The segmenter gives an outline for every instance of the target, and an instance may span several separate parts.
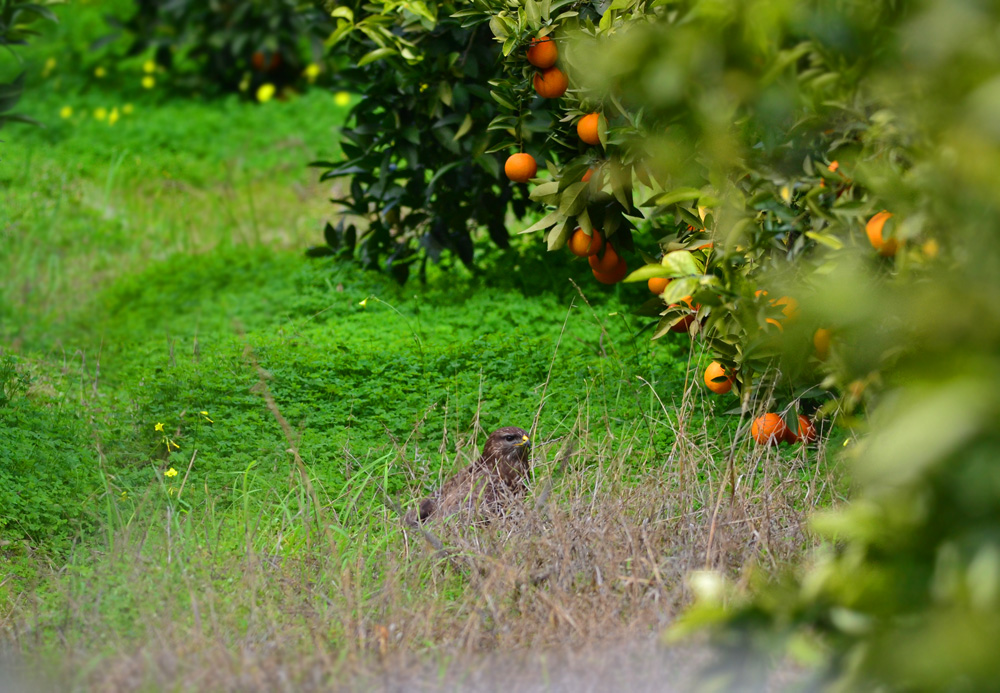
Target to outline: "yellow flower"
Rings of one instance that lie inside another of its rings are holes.
[[[304,70],[303,74],[311,84],[320,73],[321,70],[318,64],[310,63]]]
[[[175,449],[180,449],[178,445],[173,441],[168,439],[167,441],[167,445],[168,453],[171,448],[171,447]]]
[[[131,103],[125,103],[122,108],[122,113],[125,115],[129,115],[133,113],[134,108]]]
[[[151,60],[147,60],[143,66],[143,71],[148,74],[151,74],[155,72],[157,67],[155,61]]]
[[[120,115],[117,107],[113,107],[111,111],[108,118],[108,122],[109,126],[113,126],[119,119]]]
[[[55,58],[51,57],[46,60],[42,74],[42,77],[48,77],[51,72],[56,68],[57,62]]]
[[[126,491],[122,491],[120,496],[122,500],[127,499],[128,496]]]
[[[362,307],[365,307],[368,299],[367,298],[363,300],[357,304]]]
[[[172,467],[170,468],[164,472],[164,476],[171,478],[177,476],[178,474],[177,470]]]
[[[99,66],[94,71],[95,77],[100,78],[104,78],[107,73],[106,68]]]
[[[164,424],[162,423],[157,423],[154,428],[155,431],[162,432],[164,431]]]
[[[147,89],[151,89],[155,86],[156,82],[155,78],[150,75],[145,75],[141,81],[142,86]]]
[[[102,121],[106,119],[107,115],[107,109],[103,107],[100,107],[94,110],[94,117],[98,120]]]
[[[335,94],[334,99],[336,105],[341,106],[347,106],[351,100],[351,94],[345,91],[340,91]]]
[[[273,84],[265,83],[259,87],[256,93],[256,97],[259,102],[264,103],[270,100],[275,95],[275,88]]]
[[[73,113],[72,107],[68,106],[64,106],[60,111],[60,115],[62,119],[67,119],[71,117]]]
[[[201,411],[200,414],[208,421],[214,423],[213,419],[211,419],[208,412],[206,411]]]

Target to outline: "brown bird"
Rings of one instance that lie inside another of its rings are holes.
[[[498,514],[513,500],[524,495],[527,489],[525,482],[530,470],[530,439],[526,431],[517,427],[504,427],[495,431],[489,436],[479,459],[447,481],[438,493],[421,501],[418,507],[410,510],[403,520],[412,527],[429,518],[447,516],[464,510],[479,514]]]

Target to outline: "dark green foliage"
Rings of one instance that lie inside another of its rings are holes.
[[[21,60],[11,47],[25,45],[28,39],[39,34],[33,26],[39,20],[57,21],[56,17],[46,5],[53,4],[48,0],[33,1],[25,0],[1,0],[0,5],[0,60]],[[11,112],[21,97],[24,84],[24,73],[20,72],[17,77],[8,82],[0,81],[0,127],[9,122],[36,122],[25,116]],[[1,79],[7,70],[0,70]]]
[[[427,259],[437,262],[445,250],[455,254],[467,267],[473,268],[477,231],[484,228],[492,242],[502,249],[509,245],[507,226],[509,210],[516,219],[526,215],[526,190],[511,184],[501,172],[507,153],[495,151],[496,134],[486,127],[499,112],[487,82],[499,74],[500,47],[481,29],[465,27],[450,15],[463,3],[404,3],[398,8],[381,8],[357,1],[338,5],[333,59],[353,65],[340,74],[366,96],[355,106],[340,141],[346,160],[313,164],[324,169],[323,180],[350,176],[350,194],[333,201],[354,217],[327,228],[326,241],[333,250],[357,251],[364,267],[386,267],[402,283],[416,264],[424,277]],[[422,15],[411,6],[424,6]]]
[[[252,95],[260,84],[269,83],[279,89],[304,83],[303,71],[307,64],[318,61],[322,43],[332,28],[328,14],[315,4],[296,0],[244,0],[239,2],[183,0],[166,3],[155,0],[137,0],[134,14],[126,19],[114,18],[110,20],[118,32],[100,42],[107,42],[123,34],[130,42],[125,56],[149,55],[167,72],[169,83],[179,90],[208,92],[247,91]]]

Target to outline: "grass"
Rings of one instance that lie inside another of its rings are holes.
[[[342,259],[309,260],[302,254],[334,211],[305,161],[336,156],[336,129],[346,114],[321,90],[284,103],[205,102],[75,88],[71,73],[61,85],[37,81],[20,109],[50,123],[50,128],[4,130],[0,259],[10,280],[0,287],[0,480],[0,538],[6,566],[0,579],[0,656],[22,683],[70,689],[242,689],[483,685],[489,687],[609,681],[627,665],[635,688],[682,687],[701,655],[664,654],[656,637],[691,599],[686,574],[711,567],[736,580],[779,567],[811,545],[800,521],[812,507],[833,503],[844,487],[827,461],[826,447],[765,450],[747,444],[745,419],[725,415],[733,400],[704,394],[698,383],[705,356],[684,338],[650,342],[624,308],[643,287],[599,288],[585,263],[547,254],[526,238],[509,251],[477,250],[478,273],[451,262],[432,268],[427,285],[404,285]],[[455,518],[429,528],[443,550],[401,526],[396,510],[438,487],[442,478],[476,457],[485,433],[507,423],[534,428],[536,447],[531,495],[519,512],[488,526],[470,526]],[[133,111],[113,125],[92,118],[94,109],[125,105]],[[36,72],[52,48],[43,44],[29,63]],[[639,656],[646,669],[624,664]],[[75,116],[57,118],[67,104]]]

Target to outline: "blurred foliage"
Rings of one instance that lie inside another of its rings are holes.
[[[0,0],[0,51],[5,59],[21,60],[13,47],[25,45],[30,38],[39,34],[34,25],[40,20],[58,21],[50,7],[59,4],[59,0]],[[36,123],[31,118],[11,112],[21,98],[24,84],[24,75],[22,71],[18,76],[8,82],[0,81],[0,127],[9,122],[21,122]]]
[[[499,111],[487,83],[499,75],[497,60],[500,51],[481,29],[464,27],[452,14],[466,3],[382,2],[338,2],[332,13],[338,25],[328,41],[332,60],[350,65],[339,74],[365,96],[352,110],[348,127],[342,133],[343,161],[314,163],[324,169],[323,180],[350,176],[350,194],[334,200],[350,217],[326,229],[327,248],[313,250],[313,254],[357,250],[365,267],[387,266],[399,281],[406,281],[413,263],[419,263],[421,276],[425,276],[427,258],[438,261],[445,250],[451,251],[469,268],[474,262],[474,236],[482,228],[499,248],[508,248],[508,212],[518,219],[527,213],[526,194],[511,186],[501,172],[505,157],[497,153],[495,134],[486,127]]]
[[[174,88],[188,92],[214,93],[239,91],[264,102],[289,87],[300,87],[317,79],[323,41],[333,28],[329,15],[318,3],[300,0],[173,0],[169,2],[154,0],[136,0],[134,12],[127,17],[107,16],[113,32],[93,43],[93,50],[121,40],[129,41],[124,59],[136,56],[152,62],[147,79],[161,79]],[[258,91],[264,84],[275,88],[262,93]]]
[[[869,431],[861,443],[847,450],[858,488],[849,506],[813,518],[813,530],[829,540],[826,549],[786,579],[758,583],[749,596],[702,600],[678,631],[710,623],[727,653],[716,672],[721,689],[753,684],[752,669],[767,665],[776,646],[816,669],[815,685],[834,690],[994,690],[1000,677],[1000,486],[1000,399],[996,386],[1000,372],[1000,42],[1000,8],[971,0],[816,2],[670,3],[603,39],[600,28],[581,23],[581,60],[587,88],[625,106],[609,116],[607,155],[614,156],[612,132],[625,136],[631,114],[648,145],[639,157],[649,163],[653,205],[640,210],[653,228],[672,220],[676,230],[658,239],[667,261],[651,263],[634,278],[662,274],[686,283],[663,299],[689,292],[702,306],[702,333],[715,353],[738,366],[745,391],[748,371],[764,375],[752,388],[772,382],[779,398],[799,395],[795,387],[837,388],[843,395],[828,411],[849,413],[861,402],[871,410],[868,419],[842,418]],[[671,258],[692,232],[714,240],[714,252],[692,270]],[[865,221],[884,208],[893,214],[883,233],[897,240],[898,252],[883,258],[866,235]],[[798,322],[768,311],[776,289],[799,299]],[[832,329],[831,355],[823,362],[809,355],[814,328]],[[764,316],[785,321],[768,339]],[[777,366],[770,372],[758,358],[766,354]]]

